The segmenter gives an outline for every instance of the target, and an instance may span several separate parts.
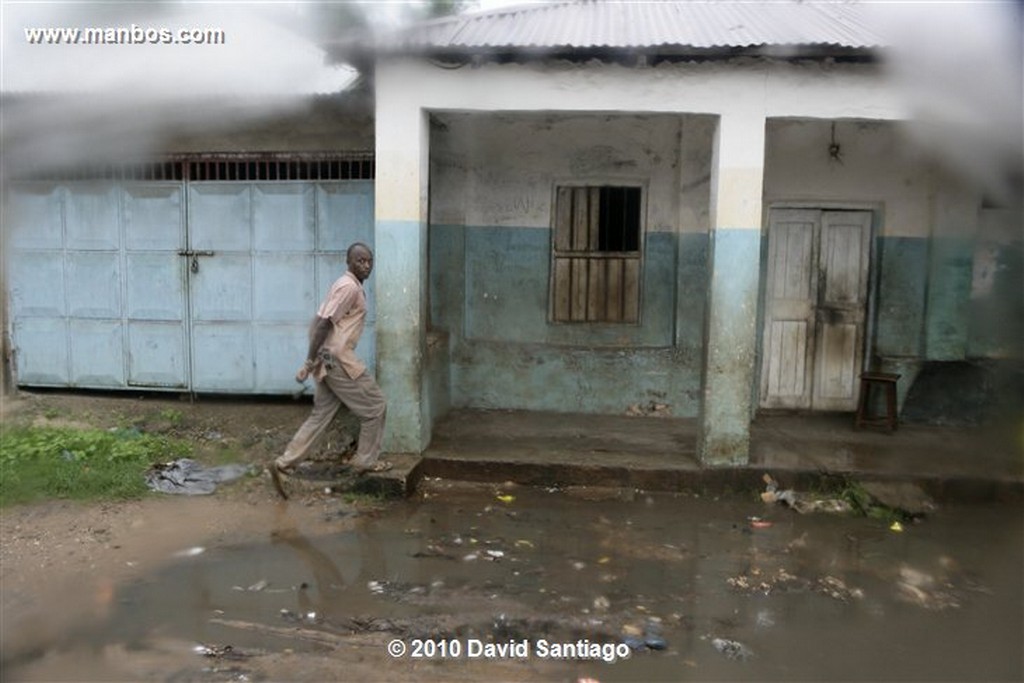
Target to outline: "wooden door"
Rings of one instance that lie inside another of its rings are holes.
[[[866,311],[871,214],[863,211],[825,211],[806,209],[772,210],[769,224],[760,402],[762,408],[803,409],[827,411],[855,410],[858,375],[862,367]]]

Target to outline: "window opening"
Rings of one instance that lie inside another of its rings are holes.
[[[641,188],[628,186],[594,186],[572,187],[557,187],[553,236],[552,319],[556,322],[598,322],[639,323],[642,213]]]

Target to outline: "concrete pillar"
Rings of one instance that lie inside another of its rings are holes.
[[[423,371],[426,348],[425,332],[427,320],[427,231],[429,134],[428,115],[412,97],[406,84],[399,78],[390,77],[386,68],[377,72],[376,89],[375,271],[377,299],[377,378],[389,402],[384,447],[385,452],[421,452],[428,445],[430,424],[427,412],[427,380]]]
[[[711,229],[709,255],[710,282],[706,329],[701,427],[698,448],[702,464],[706,466],[742,465],[749,461],[749,428],[752,409],[757,320],[764,164],[765,122],[763,114],[733,113],[721,115],[715,138],[711,188]]]

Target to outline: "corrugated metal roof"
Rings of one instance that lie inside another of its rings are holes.
[[[492,51],[600,49],[629,50],[677,48],[702,50],[772,46],[834,46],[850,49],[867,49],[882,46],[883,40],[868,24],[863,5],[851,2],[660,0],[579,0],[564,2],[539,3],[453,16],[416,25],[394,35],[377,49],[404,51]]]

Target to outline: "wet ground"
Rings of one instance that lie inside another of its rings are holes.
[[[575,680],[587,676],[601,681],[682,680],[890,681],[895,680],[1021,680],[1024,676],[1024,548],[1024,508],[1019,504],[943,506],[923,519],[893,531],[888,520],[819,513],[805,515],[746,496],[716,498],[610,489],[563,489],[461,484],[429,479],[415,496],[358,514],[340,500],[311,508],[298,501],[282,503],[271,529],[251,543],[220,542],[172,555],[161,569],[112,588],[108,609],[103,617],[72,627],[4,661],[3,680],[144,680],[189,681],[295,680]],[[311,509],[321,517],[315,525],[305,524]]]

